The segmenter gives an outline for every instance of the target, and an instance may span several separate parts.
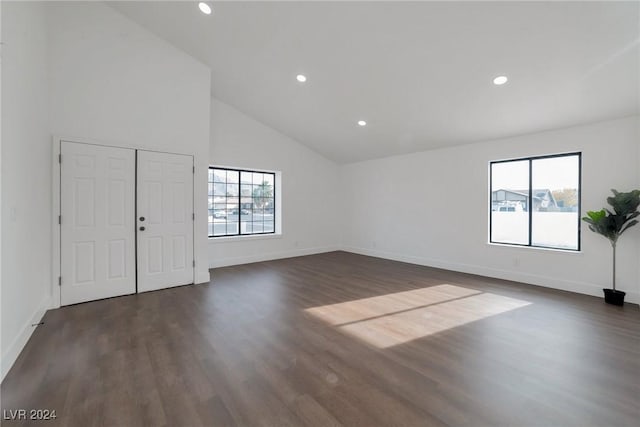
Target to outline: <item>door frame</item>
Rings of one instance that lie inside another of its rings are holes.
[[[129,146],[122,144],[116,144],[85,138],[67,137],[54,135],[52,142],[52,177],[51,181],[52,197],[52,213],[51,217],[52,233],[52,254],[51,287],[52,287],[50,308],[61,308],[61,286],[60,282],[62,257],[61,244],[61,225],[59,221],[61,214],[61,143],[66,142],[126,149],[136,150],[136,160],[138,150],[190,156],[195,168],[195,157],[192,153],[159,151],[137,146]],[[196,215],[195,204],[195,172],[192,176],[192,212]],[[195,225],[195,219],[192,223],[193,240],[192,240],[194,261],[196,256],[196,246]],[[135,196],[134,204],[137,204],[137,159],[135,165],[135,175],[134,192]],[[136,294],[138,293],[137,272],[137,233],[136,235],[135,252],[136,284]],[[193,268],[193,283],[196,284],[196,268]],[[137,215],[134,219],[134,232],[137,232]]]

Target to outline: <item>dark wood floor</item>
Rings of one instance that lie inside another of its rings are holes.
[[[640,312],[635,304],[621,308],[605,305],[601,299],[525,285],[339,252],[216,269],[211,284],[190,286],[88,303],[49,311],[2,384],[2,409],[56,409],[57,420],[40,423],[49,426],[335,426],[603,426],[639,426],[640,414]],[[421,290],[395,297],[390,294],[438,286],[485,297],[471,301],[462,296],[447,298]],[[482,311],[487,301],[496,306],[514,301],[527,302],[504,311]],[[333,316],[345,316],[362,329],[345,329]],[[417,294],[431,302],[402,309]],[[322,308],[317,307],[388,295],[362,302]],[[317,310],[329,312],[329,319],[314,314]]]

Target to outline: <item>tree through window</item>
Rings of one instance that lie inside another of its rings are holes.
[[[209,237],[216,237],[275,233],[275,183],[276,173],[268,172],[210,167],[208,196],[209,200],[209,216],[208,233]]]

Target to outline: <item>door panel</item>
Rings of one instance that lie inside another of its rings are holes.
[[[193,283],[194,279],[193,274],[193,158],[189,156],[145,151],[139,150],[138,157],[137,235],[138,241],[138,291],[142,292]]]
[[[61,168],[61,274],[62,278],[61,295],[61,304],[65,305],[121,295],[135,293],[135,193],[135,150],[67,142],[62,141],[61,146],[62,161]]]

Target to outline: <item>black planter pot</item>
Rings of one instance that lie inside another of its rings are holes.
[[[603,289],[605,296],[605,302],[609,304],[620,306],[624,306],[624,298],[627,292],[610,289]]]

